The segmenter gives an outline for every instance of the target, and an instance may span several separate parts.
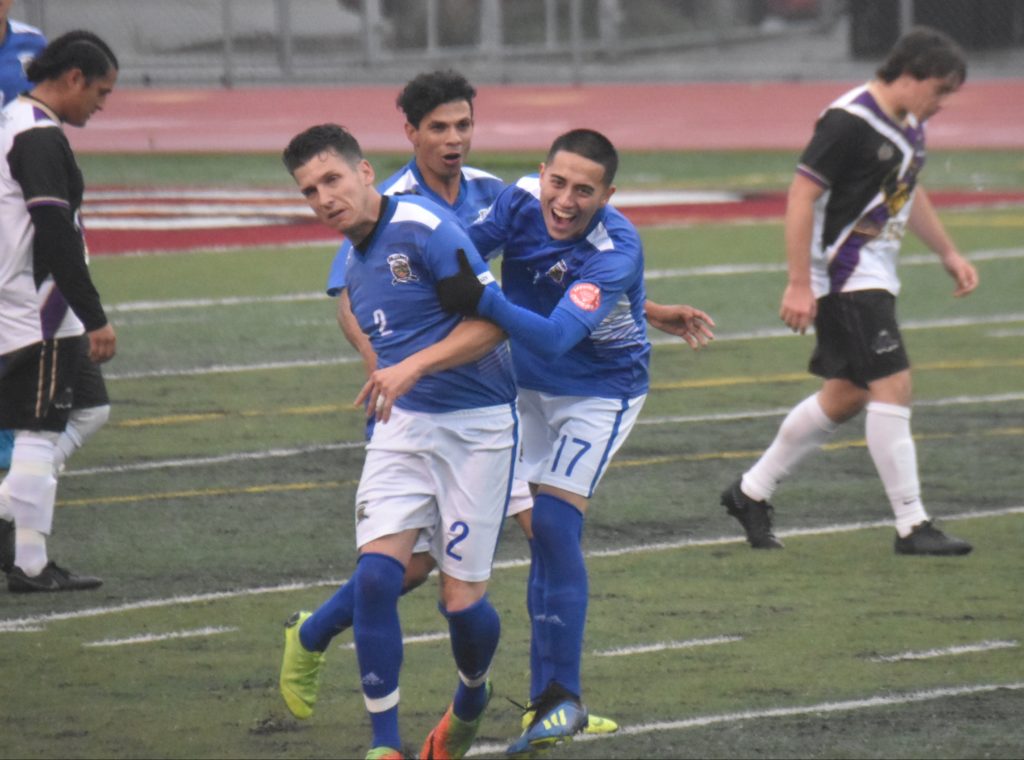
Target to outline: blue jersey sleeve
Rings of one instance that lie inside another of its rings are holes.
[[[474,272],[491,282],[495,281],[472,240],[458,224],[453,222],[445,222],[434,231],[427,244],[424,253],[436,281],[456,275],[459,271],[457,251],[463,249]]]
[[[346,240],[339,248],[331,265],[328,275],[326,285],[326,293],[330,296],[337,297],[346,286],[346,281],[345,277],[348,254],[352,247],[350,242]]]
[[[468,228],[468,234],[480,255],[485,259],[490,259],[502,250],[509,237],[517,203],[522,192],[516,186],[508,186],[501,192],[483,217]]]

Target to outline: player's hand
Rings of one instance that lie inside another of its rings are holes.
[[[464,250],[458,249],[456,253],[459,269],[459,273],[453,276],[439,280],[437,284],[437,292],[440,303],[444,310],[451,313],[456,313],[466,316],[474,316],[485,286],[480,281],[472,269]]]
[[[116,352],[116,335],[112,326],[108,323],[102,327],[87,333],[90,342],[89,353],[89,357],[92,362],[98,364],[106,362],[114,356]]]
[[[956,253],[942,260],[946,270],[954,280],[956,286],[954,292],[954,297],[963,297],[976,289],[979,283],[979,276],[975,267],[961,255]]]
[[[364,385],[354,402],[355,407],[365,406],[368,418],[375,417],[377,421],[385,423],[389,420],[395,401],[410,390],[423,374],[414,362],[406,360],[393,366],[373,371]]]
[[[785,324],[796,333],[803,334],[813,324],[816,314],[817,302],[809,285],[789,285],[785,288],[780,309],[780,317]]]
[[[710,328],[715,326],[715,322],[707,313],[687,305],[663,305],[648,301],[645,308],[646,317],[649,324],[659,330],[682,338],[693,350],[699,350],[714,339],[714,335]]]

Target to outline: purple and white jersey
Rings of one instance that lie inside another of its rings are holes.
[[[450,204],[427,185],[413,157],[405,166],[379,185],[378,190],[385,195],[417,195],[430,199],[441,207],[449,209],[465,228],[479,219],[505,186],[501,179],[484,171],[470,167],[463,167],[459,194],[454,204]],[[336,297],[345,286],[345,264],[350,244],[346,241],[339,249],[332,263],[327,280],[326,293]]]
[[[29,210],[37,206],[54,206],[67,211],[81,235],[78,217],[84,191],[83,178],[57,115],[40,102],[29,97],[19,97],[0,112],[0,198],[0,355],[45,339],[69,337],[84,334],[84,327],[55,283],[52,273],[37,270],[34,252],[35,229]],[[84,255],[84,247],[78,251],[66,251],[65,255]]]
[[[813,137],[802,154],[797,171],[826,190],[815,204],[811,259],[812,288],[816,298],[835,292],[882,289],[898,295],[897,257],[909,217],[917,180],[926,158],[924,126],[909,114],[905,124],[898,124],[885,114],[865,84],[844,94],[825,109],[816,124]]]
[[[346,282],[354,316],[371,342],[381,368],[391,366],[446,337],[463,317],[442,310],[436,291],[437,281],[458,273],[457,251],[461,248],[478,268],[484,265],[460,224],[449,212],[430,201],[416,196],[384,196],[380,219],[367,240],[349,250]],[[507,342],[503,342],[479,360],[421,378],[410,392],[398,399],[395,406],[412,411],[435,413],[509,404],[515,401],[516,392]]]

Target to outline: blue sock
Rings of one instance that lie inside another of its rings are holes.
[[[588,578],[581,546],[583,514],[566,501],[542,492],[535,499],[532,519],[534,539],[544,567],[544,629],[549,651],[542,653],[551,669],[551,678],[578,697],[581,693],[580,676],[580,664],[588,600]]]
[[[320,606],[303,624],[299,631],[299,638],[303,647],[309,651],[324,652],[332,639],[352,625],[354,613],[354,586],[351,578],[329,599]]]
[[[537,548],[535,539],[530,539],[531,560],[526,598],[531,630],[530,645],[530,700],[534,701],[539,697],[551,675],[544,672],[544,658],[542,654],[546,649],[543,643],[545,628],[541,623],[544,617],[543,597],[544,593],[544,570],[542,558]]]
[[[397,608],[404,572],[402,564],[393,558],[382,554],[368,553],[360,557],[356,570],[349,582],[353,586],[354,604],[354,636],[364,698],[373,728],[373,747],[384,746],[400,749],[401,743],[398,722],[399,673],[403,657],[402,635]]]
[[[472,721],[482,713],[487,703],[486,677],[498,644],[500,633],[500,617],[486,595],[470,606],[457,612],[449,613],[439,603],[439,608],[448,621],[452,651],[460,678],[453,702],[453,713],[463,721]]]

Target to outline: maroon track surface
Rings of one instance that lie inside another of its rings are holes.
[[[557,134],[583,125],[605,132],[621,150],[800,149],[809,138],[814,119],[826,104],[853,85],[849,82],[771,83],[636,84],[571,86],[535,85],[480,86],[476,106],[478,125],[473,143],[476,150],[544,151]],[[279,152],[293,135],[311,124],[332,121],[348,126],[368,151],[405,151],[410,149],[402,131],[403,118],[395,106],[396,86],[340,88],[152,89],[117,89],[104,112],[95,116],[86,130],[68,129],[75,150],[86,152]],[[929,144],[936,148],[1024,148],[1024,79],[970,81],[929,126]]]

